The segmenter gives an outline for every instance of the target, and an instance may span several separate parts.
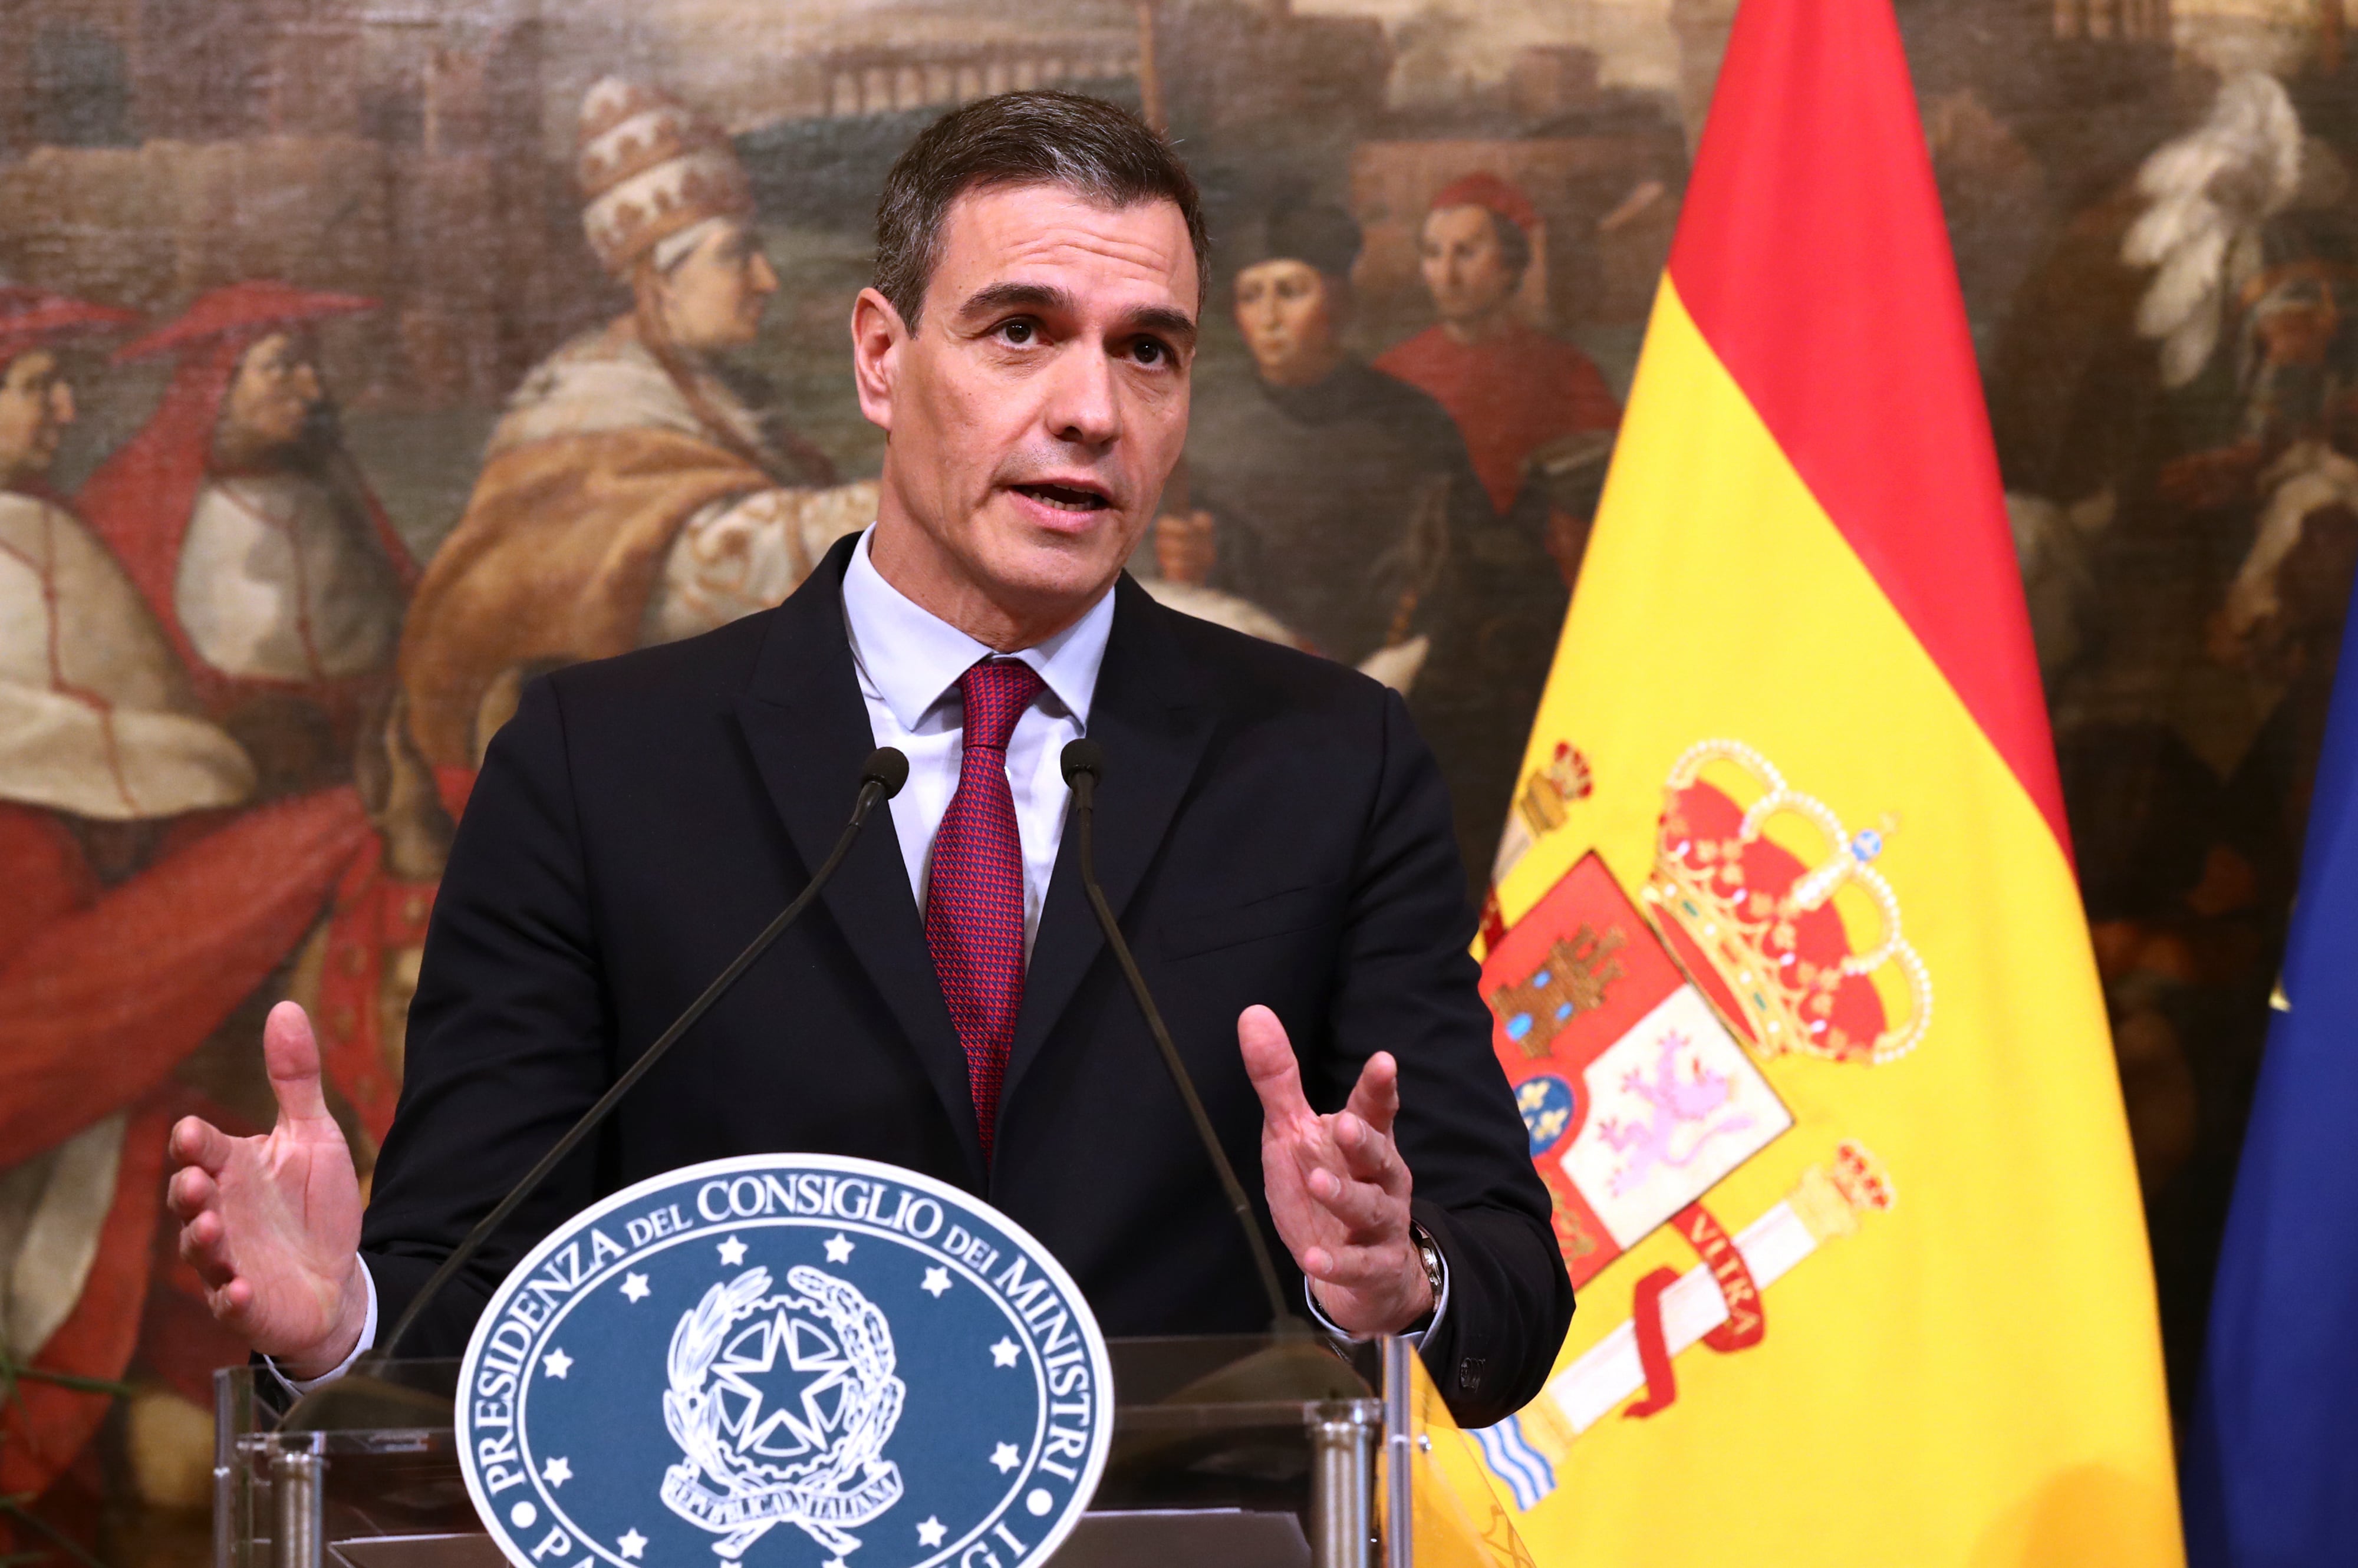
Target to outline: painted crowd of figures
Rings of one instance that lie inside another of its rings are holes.
[[[344,440],[318,353],[320,324],[373,308],[370,300],[255,279],[211,290],[144,333],[130,313],[27,286],[0,289],[0,1339],[13,1391],[0,1413],[0,1494],[34,1498],[94,1468],[119,1379],[135,1388],[113,1458],[143,1498],[181,1501],[209,1465],[210,1374],[243,1353],[209,1320],[200,1282],[174,1254],[159,1205],[164,1130],[190,1109],[234,1130],[265,1113],[255,1025],[261,1007],[291,994],[312,1011],[341,1118],[365,1170],[398,1097],[404,1019],[437,876],[482,750],[535,673],[706,631],[784,599],[836,538],[874,516],[874,482],[838,483],[827,459],[739,396],[718,357],[752,342],[779,281],[761,243],[747,180],[725,135],[665,93],[610,78],[585,99],[577,166],[591,251],[633,297],[629,311],[566,342],[525,377],[492,430],[466,511],[427,561],[413,559]],[[1441,323],[1369,363],[1344,349],[1359,229],[1341,210],[1308,202],[1275,208],[1225,256],[1226,294],[1256,369],[1258,395],[1200,400],[1182,496],[1166,497],[1153,589],[1182,607],[1359,665],[1407,693],[1449,776],[1478,891],[1576,569],[1619,409],[1594,364],[1515,314],[1538,217],[1515,186],[1477,173],[1442,190],[1422,227],[1423,270]],[[69,372],[110,345],[114,364],[168,359],[173,374],[153,416],[70,497],[47,484],[77,399]]]
[[[2163,135],[2061,228],[2028,272],[1985,366],[1993,418],[2056,735],[2080,881],[2107,995],[2153,1244],[2174,1402],[2185,1414],[2204,1335],[2212,1275],[2265,1034],[2358,554],[2358,153],[2347,68],[2282,79],[2255,71],[2225,76],[2186,125]]]
[[[109,1496],[204,1505],[211,1371],[243,1352],[215,1327],[161,1220],[163,1130],[186,1110],[244,1130],[271,1106],[255,1044],[262,1010],[292,994],[317,1020],[336,1108],[365,1170],[398,1096],[406,1003],[442,860],[486,742],[540,671],[692,635],[779,601],[877,505],[872,481],[845,482],[731,372],[778,289],[746,174],[724,133],[660,92],[610,79],[584,100],[575,163],[590,249],[631,305],[551,351],[508,396],[457,524],[415,559],[342,435],[319,341],[372,301],[258,278],[201,293],[165,323],[27,285],[0,288],[0,1496],[88,1521]],[[2189,127],[2148,140],[2039,242],[1983,319],[1987,386],[2152,1226],[2175,1388],[2194,1362],[2358,548],[2358,145],[2342,91],[2253,73],[2225,79]],[[1598,367],[1525,314],[1549,236],[1528,194],[1493,172],[1456,168],[1413,218],[1433,325],[1369,358],[1353,351],[1361,229],[1344,209],[1305,196],[1228,218],[1206,316],[1232,320],[1247,365],[1198,380],[1187,453],[1155,526],[1148,589],[1176,607],[1352,664],[1402,690],[1452,788],[1472,891],[1481,890],[1596,505],[1620,410]],[[69,496],[49,483],[67,427],[111,365],[168,364],[169,382],[144,425]]]

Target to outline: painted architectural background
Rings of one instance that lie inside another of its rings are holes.
[[[1349,659],[1405,687],[1451,772],[1477,867],[1506,811],[1546,809],[1512,773],[1706,108],[1730,0],[0,0],[0,1497],[10,1549],[54,1563],[196,1563],[205,1556],[211,1443],[204,1372],[235,1350],[211,1330],[160,1211],[160,1129],[188,1108],[251,1126],[268,1118],[257,1024],[273,1000],[295,994],[321,1020],[340,1113],[365,1162],[398,1089],[403,1011],[441,850],[482,741],[536,669],[691,632],[776,599],[870,506],[882,443],[852,401],[844,321],[868,266],[873,193],[892,157],[942,107],[1000,89],[1055,85],[1109,97],[1168,124],[1204,185],[1219,255],[1188,459],[1137,568],[1170,600]],[[1900,12],[1996,427],[2147,1202],[2175,1395],[2190,1388],[2358,545],[2358,89],[2339,0],[1901,0]],[[582,157],[631,125],[648,134],[691,222],[627,213],[585,244],[584,203],[633,177]],[[692,295],[746,313],[700,327]]]

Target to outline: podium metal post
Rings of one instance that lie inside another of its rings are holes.
[[[271,1461],[274,1525],[270,1568],[321,1568],[324,1561],[325,1458],[319,1451],[319,1433],[283,1435]]]
[[[1413,1447],[1418,1436],[1413,1428],[1412,1387],[1412,1360],[1417,1349],[1399,1336],[1387,1336],[1382,1342],[1382,1390],[1384,1404],[1386,1501],[1384,1568],[1413,1568]]]
[[[251,1568],[250,1544],[254,1534],[248,1473],[240,1448],[241,1440],[255,1429],[254,1387],[251,1377],[226,1376],[214,1379],[215,1403],[212,1530],[215,1568]]]
[[[1314,1568],[1371,1568],[1373,1466],[1378,1419],[1368,1409],[1371,1400],[1333,1401],[1320,1406],[1309,1423],[1312,1448],[1311,1541]]]

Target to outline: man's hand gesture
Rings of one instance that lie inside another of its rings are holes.
[[[265,1059],[278,1108],[276,1124],[267,1136],[234,1139],[195,1116],[180,1120],[170,1134],[169,1155],[178,1165],[168,1190],[170,1208],[182,1222],[178,1250],[203,1279],[213,1315],[296,1379],[321,1376],[352,1354],[365,1323],[369,1295],[357,1251],[362,1206],[352,1156],[321,1095],[319,1053],[301,1007],[283,1001],[269,1015],[263,1038]]]
[[[1397,1063],[1385,1052],[1369,1058],[1343,1110],[1325,1117],[1313,1112],[1304,1097],[1297,1064],[1283,1027],[1271,1009],[1255,1005],[1239,1015],[1238,1038],[1243,1059],[1264,1108],[1262,1155],[1267,1200],[1281,1238],[1315,1290],[1319,1304],[1336,1325],[1354,1334],[1401,1332],[1433,1309],[1432,1289],[1410,1232],[1411,1174],[1394,1142],[1393,1125],[1399,1108]]]

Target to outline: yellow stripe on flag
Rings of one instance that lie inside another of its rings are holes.
[[[1921,1042],[1887,1062],[1751,1052],[1793,1123],[1708,1187],[1699,1201],[1738,1243],[1756,1221],[1790,1243],[1758,1293],[1766,1325],[1758,1344],[1725,1353],[1698,1343],[1675,1354],[1676,1400],[1644,1420],[1584,1407],[1628,1381],[1596,1370],[1632,1333],[1635,1283],[1657,1269],[1698,1270],[1698,1249],[1666,1225],[1651,1230],[1588,1281],[1554,1380],[1516,1426],[1552,1470],[1552,1488],[1519,1522],[1541,1568],[1672,1564],[2170,1564],[2180,1559],[2149,1265],[2102,999],[2070,869],[2045,818],[1765,427],[1664,280],[1590,551],[1525,764],[1529,778],[1569,745],[1587,762],[1594,792],[1520,825],[1528,846],[1499,883],[1500,910],[1511,926],[1593,849],[1642,908],[1672,767],[1700,741],[1735,741],[1849,831],[1882,829],[1873,868],[1889,888],[1924,981],[1917,1000],[1897,958],[1875,975],[1895,1015],[1930,1006]],[[1826,1173],[1844,1144],[1871,1153],[1888,1186],[1888,1211],[1833,1215]],[[1765,829],[1809,865],[1840,858],[1791,810]],[[1862,954],[1882,940],[1871,902],[1844,895],[1843,925]],[[1575,1095],[1611,1091],[1593,1076]]]

